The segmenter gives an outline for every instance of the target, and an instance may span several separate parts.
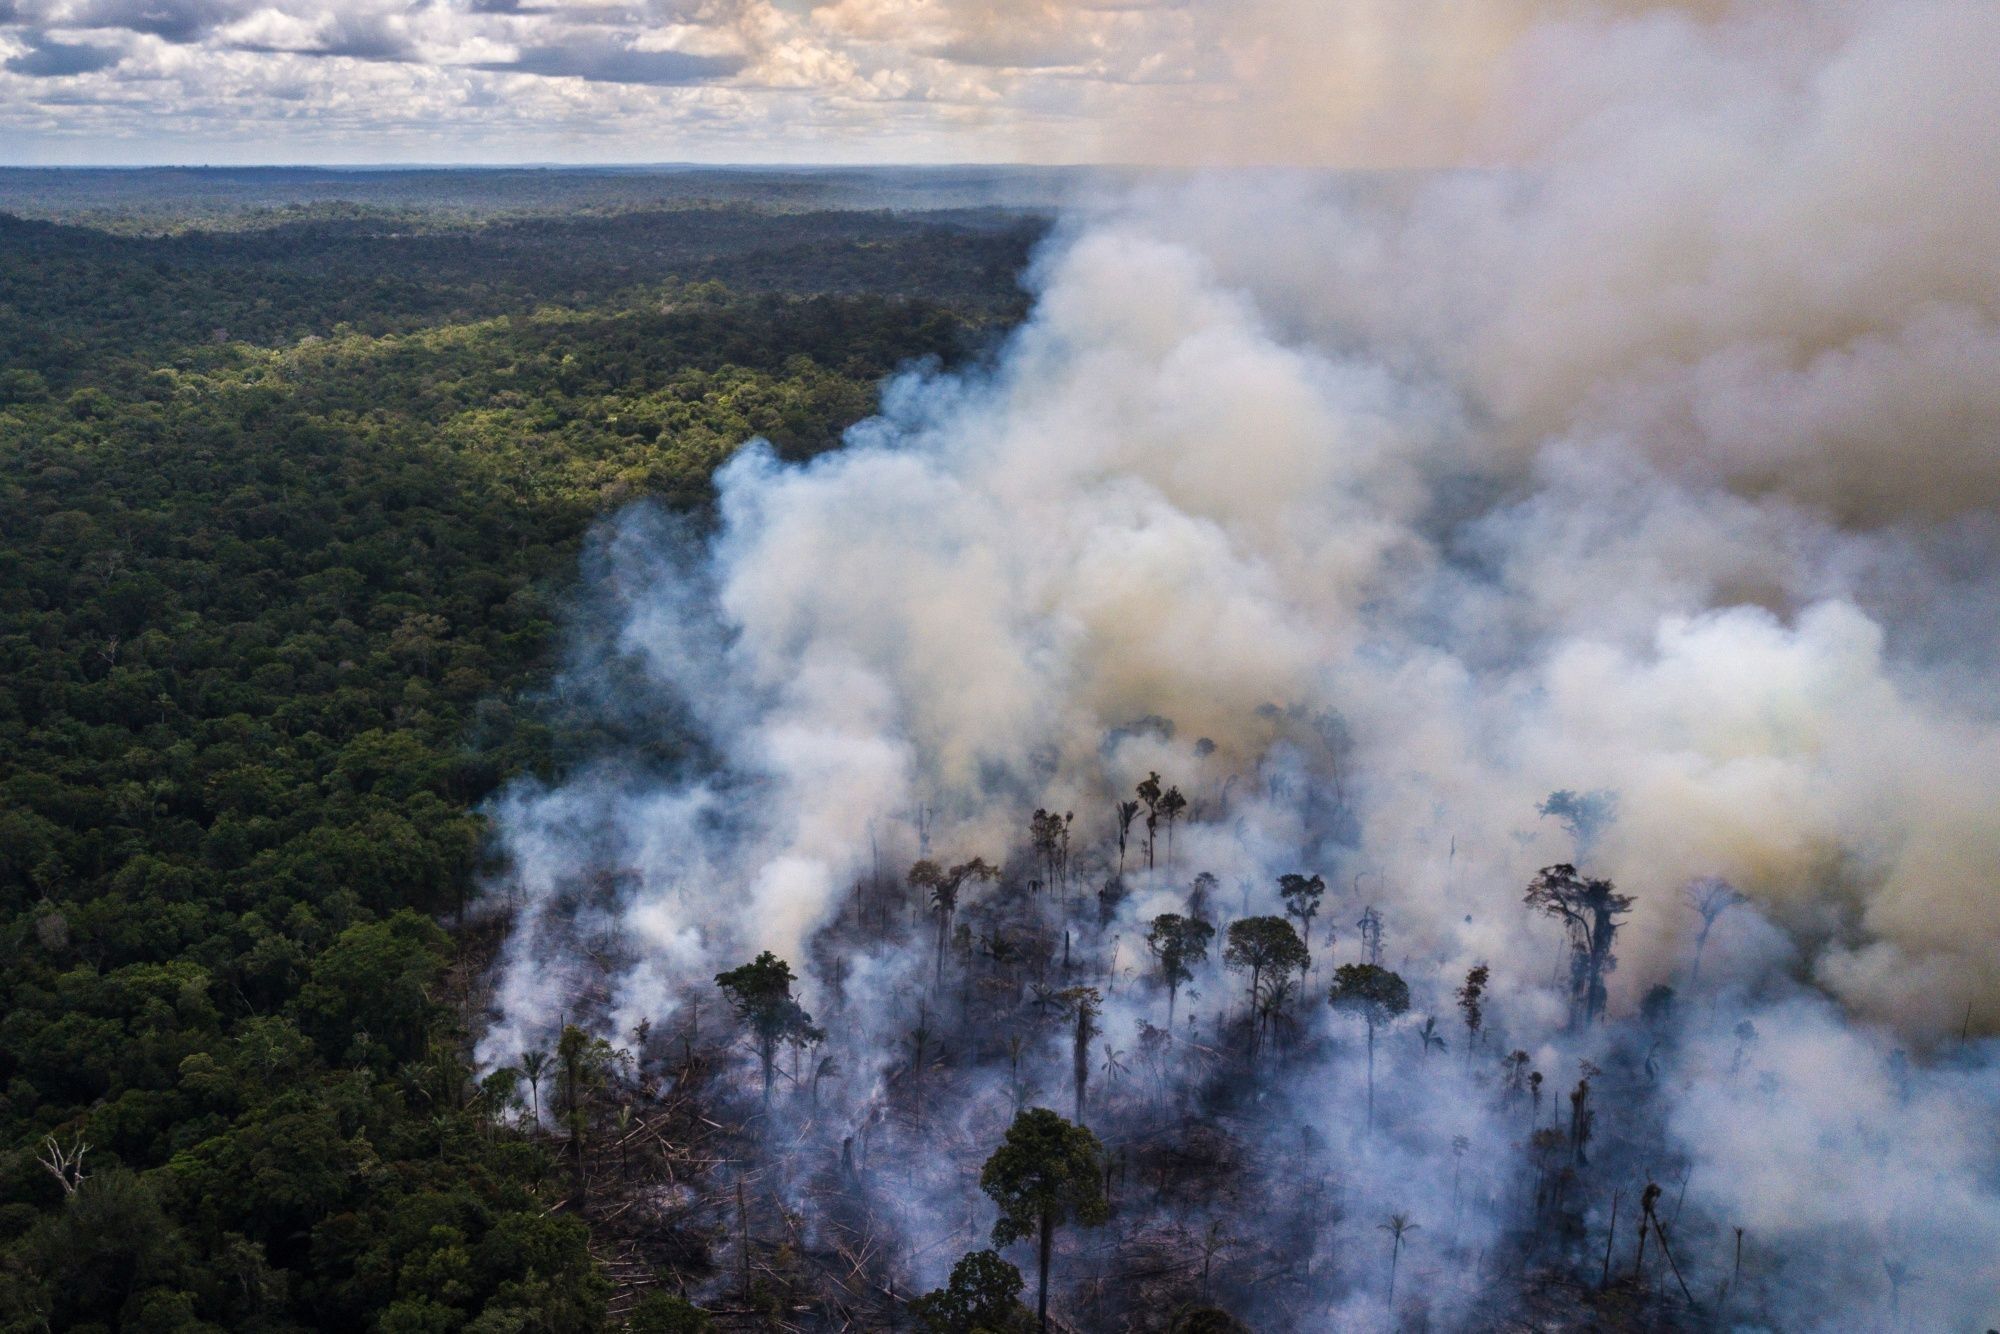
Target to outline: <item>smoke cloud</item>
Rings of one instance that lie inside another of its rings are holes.
[[[667,1018],[711,974],[767,948],[807,969],[807,997],[849,1016],[835,1043],[885,1053],[932,969],[922,931],[904,952],[840,935],[856,882],[897,876],[920,851],[1024,863],[1027,812],[1068,809],[1099,877],[1117,850],[1112,804],[1157,769],[1194,802],[1158,871],[1140,875],[1093,947],[1133,969],[1147,918],[1180,909],[1193,871],[1215,873],[1227,916],[1274,911],[1277,873],[1325,870],[1348,959],[1352,913],[1378,907],[1396,965],[1440,1015],[1467,967],[1490,962],[1507,1028],[1520,1040],[1562,1025],[1554,930],[1519,903],[1536,868],[1575,859],[1634,897],[1609,1006],[1628,1025],[1656,983],[1693,995],[1669,1039],[1622,1057],[1631,1100],[1656,1107],[1693,1220],[1749,1230],[1793,1326],[1839,1328],[1843,1303],[1877,1310],[1890,1264],[1934,1261],[1892,1300],[1922,1327],[1994,1321],[2000,1222],[1991,1127],[2000,1089],[1980,1036],[1999,1028],[2000,723],[1993,704],[2000,556],[2000,10],[1983,3],[1243,6],[1268,55],[1220,131],[1251,161],[1385,160],[1432,169],[1384,175],[1240,169],[1155,180],[1072,214],[1029,273],[1035,311],[986,366],[900,376],[841,451],[795,467],[752,444],[720,473],[717,529],[694,538],[643,509],[612,522],[591,556],[596,599],[569,684],[599,691],[614,667],[705,757],[695,772],[664,774],[616,755],[553,786],[521,785],[493,808],[513,924],[483,1055],[500,1063],[607,984],[606,1026]],[[1433,1221],[1467,1214],[1439,1128],[1412,1108],[1439,1099],[1483,1147],[1519,1137],[1463,1075],[1384,1090],[1385,1143],[1356,1137],[1353,1034],[1319,1005],[1306,1022],[1330,1048],[1274,1091],[1335,1158],[1370,1156],[1354,1217],[1422,1189]],[[1697,916],[1680,887],[1720,875],[1751,901],[1716,927],[1692,985]],[[1616,792],[1616,818],[1579,840],[1536,808],[1554,790]],[[1379,77],[1315,95],[1314,55],[1337,48]],[[1151,1006],[1133,983],[1107,1006],[1107,1031],[1130,1033]],[[1566,1068],[1581,1049],[1552,1037],[1534,1061]],[[1357,1299],[1349,1280],[1329,1280],[1328,1310]],[[1210,1022],[1238,983],[1213,975]]]

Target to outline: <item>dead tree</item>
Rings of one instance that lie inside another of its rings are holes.
[[[74,1194],[88,1174],[81,1163],[91,1147],[78,1132],[66,1149],[53,1134],[44,1139],[42,1156],[38,1160],[57,1180],[66,1197]]]

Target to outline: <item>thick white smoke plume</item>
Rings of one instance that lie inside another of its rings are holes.
[[[1684,985],[1698,919],[1679,894],[1690,878],[1724,876],[1753,901],[1708,944],[1700,986],[1737,1008],[1683,1040],[1729,1079],[1695,1080],[1673,1103],[1668,1130],[1695,1161],[1690,1198],[1836,1274],[1797,1281],[1803,1324],[1838,1328],[1828,1303],[1894,1254],[1957,1256],[1897,1298],[1931,1328],[1994,1320],[2000,1233],[1990,1068],[1927,1069],[1922,1052],[2000,1027],[2000,725],[1993,692],[2000,576],[2000,7],[1966,0],[1754,4],[1489,6],[1467,59],[1478,75],[1432,142],[1468,168],[1365,178],[1244,170],[1159,183],[1072,216],[1031,274],[1035,312],[988,368],[900,378],[842,451],[796,468],[749,447],[720,476],[721,526],[695,553],[644,512],[620,519],[599,552],[618,656],[679,702],[715,764],[672,782],[616,764],[508,795],[494,813],[516,915],[486,1054],[501,1060],[572,1007],[587,967],[569,943],[600,932],[622,941],[609,1012],[619,1024],[669,1015],[681,988],[766,947],[802,964],[863,876],[904,870],[923,836],[944,858],[1009,856],[1035,807],[1077,811],[1078,839],[1116,846],[1110,804],[1158,769],[1197,804],[1125,922],[1175,908],[1193,870],[1255,883],[1265,912],[1276,873],[1315,866],[1381,907],[1413,983],[1490,961],[1516,1024],[1560,1020],[1550,929],[1519,907],[1529,876],[1578,852],[1536,803],[1555,789],[1616,791],[1617,815],[1588,851],[1590,868],[1635,897],[1610,1006],[1629,1015],[1654,983]],[[1332,782],[1341,821],[1311,816],[1301,789]],[[1761,1034],[1744,1058],[1739,1010]],[[1281,87],[1259,106],[1301,111]]]

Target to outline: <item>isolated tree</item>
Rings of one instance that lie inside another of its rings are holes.
[[[1373,1075],[1376,1029],[1408,1011],[1410,1002],[1408,985],[1398,974],[1374,964],[1346,964],[1337,969],[1329,994],[1329,1003],[1335,1010],[1363,1019],[1367,1030],[1367,1125],[1372,1128],[1374,1100]]]
[[[1890,1314],[1892,1323],[1900,1323],[1900,1302],[1903,1289],[1916,1281],[1913,1271],[1906,1261],[1889,1259],[1885,1257],[1882,1262],[1890,1289]]]
[[[550,1068],[550,1058],[547,1052],[528,1050],[521,1054],[519,1065],[522,1074],[530,1084],[533,1115],[536,1126],[540,1126],[539,1085]]]
[[[1572,838],[1578,863],[1587,860],[1601,834],[1614,822],[1617,812],[1617,794],[1607,789],[1599,789],[1581,793],[1566,789],[1552,792],[1537,808],[1539,814],[1557,819]]]
[[[814,1027],[810,1016],[792,994],[793,975],[787,963],[766,950],[750,963],[717,975],[715,981],[728,997],[739,1018],[749,1026],[756,1041],[762,1070],[763,1102],[768,1108],[777,1051],[782,1044],[801,1046],[824,1040],[825,1030]]]
[[[557,1111],[567,1128],[574,1176],[579,1200],[585,1191],[586,1139],[591,1101],[605,1082],[616,1053],[602,1038],[594,1038],[576,1025],[566,1025],[558,1039],[555,1056],[555,1070],[557,1077]]]
[[[1427,1057],[1432,1051],[1442,1052],[1447,1049],[1447,1041],[1437,1030],[1437,1019],[1434,1015],[1426,1017],[1417,1034],[1420,1042],[1420,1049]]]
[[[819,1107],[820,1086],[823,1080],[830,1078],[840,1078],[843,1073],[834,1057],[829,1055],[821,1058],[815,1065],[810,1088],[812,1112],[816,1115]]]
[[[1398,1262],[1401,1248],[1408,1233],[1421,1229],[1406,1214],[1394,1213],[1385,1223],[1378,1225],[1378,1229],[1389,1233],[1392,1238],[1392,1260],[1390,1269],[1386,1304],[1393,1309],[1394,1295]]]
[[[1039,808],[1032,813],[1029,826],[1030,843],[1040,861],[1044,882],[1053,889],[1056,883],[1057,838],[1056,831],[1060,824],[1060,817],[1051,815],[1047,810]]]
[[[1126,1053],[1105,1042],[1102,1047],[1104,1058],[1102,1069],[1107,1084],[1115,1089],[1130,1073],[1130,1066],[1126,1059]],[[1141,1021],[1142,1028],[1151,1028]]]
[[[1642,1249],[1646,1222],[1651,1222],[1657,1243],[1690,1307],[1694,1307],[1694,1300],[1671,1250],[1666,1221],[1659,1217],[1657,1205],[1662,1192],[1657,1183],[1649,1183],[1641,1196],[1641,1241]],[[1643,1279],[1643,1263],[1640,1274]]]
[[[1469,970],[1464,983],[1456,992],[1457,1001],[1467,1032],[1467,1065],[1471,1063],[1473,1049],[1477,1046],[1483,1027],[1484,1014],[1483,1002],[1490,975],[1490,968],[1482,962]]]
[[[1543,868],[1529,885],[1523,902],[1564,923],[1571,945],[1572,1020],[1586,1026],[1601,1017],[1606,999],[1604,979],[1615,967],[1613,944],[1620,918],[1631,909],[1633,897],[1617,893],[1611,881],[1581,877],[1573,865],[1559,864]]]
[[[928,894],[932,910],[937,919],[935,979],[938,986],[942,985],[942,964],[962,889],[970,881],[990,881],[998,878],[998,870],[978,857],[946,869],[935,861],[924,859],[914,863],[906,879],[911,886]]]
[[[1718,877],[1704,877],[1691,882],[1683,888],[1683,899],[1700,918],[1689,979],[1690,989],[1697,983],[1706,942],[1717,920],[1730,909],[1748,902],[1748,898],[1727,881]]]
[[[73,1196],[90,1174],[83,1166],[83,1161],[91,1147],[79,1131],[73,1135],[69,1146],[64,1146],[55,1135],[46,1135],[38,1161],[57,1181],[66,1197]]]
[[[1379,912],[1370,904],[1356,923],[1362,939],[1362,946],[1367,958],[1367,963],[1372,966],[1380,966],[1384,933],[1383,922]]]
[[[1268,975],[1305,971],[1310,965],[1309,951],[1289,922],[1282,917],[1262,916],[1241,919],[1228,926],[1223,962],[1232,970],[1250,972],[1249,1010],[1251,1017],[1251,1044],[1254,1053],[1257,1029],[1256,1017],[1265,980]]]
[[[1163,793],[1158,772],[1154,770],[1136,786],[1136,793],[1146,810],[1147,852],[1147,866],[1149,871],[1154,868],[1154,847],[1159,818],[1159,808]]]
[[[1285,905],[1286,916],[1298,919],[1301,938],[1310,948],[1310,924],[1319,909],[1325,889],[1325,883],[1322,877],[1316,874],[1309,876],[1299,873],[1289,873],[1279,876],[1280,895]]]
[[[1161,795],[1158,805],[1158,815],[1166,823],[1167,839],[1167,862],[1170,873],[1173,863],[1173,833],[1176,822],[1187,811],[1188,803],[1177,787],[1171,787]]]
[[[1291,1003],[1302,983],[1287,972],[1276,972],[1267,977],[1263,996],[1258,1005],[1256,1017],[1260,1036],[1268,1032],[1274,1020],[1289,1027],[1292,1023],[1289,1013]]]
[[[1195,876],[1187,897],[1187,915],[1198,920],[1207,920],[1214,895],[1219,888],[1219,880],[1212,872],[1202,871]]]
[[[1645,1250],[1650,1225],[1655,1217],[1655,1206],[1663,1190],[1656,1182],[1649,1181],[1642,1192],[1640,1202],[1640,1218],[1635,1259],[1634,1277],[1643,1282],[1645,1274]]]
[[[1049,884],[1060,898],[1066,891],[1068,876],[1068,854],[1070,826],[1074,818],[1072,811],[1059,815],[1043,809],[1037,809],[1030,819],[1031,842],[1042,859]]]
[[[996,1245],[1003,1246],[1031,1236],[1037,1239],[1038,1281],[1037,1324],[1044,1334],[1048,1327],[1048,1277],[1055,1229],[1069,1222],[1096,1227],[1109,1219],[1101,1174],[1102,1148],[1096,1136],[1045,1108],[1032,1108],[1016,1116],[1003,1142],[981,1169],[981,1187],[1001,1211],[991,1233]]]
[[[1138,801],[1121,801],[1116,804],[1116,812],[1118,832],[1118,876],[1122,882],[1131,826],[1140,808]]]
[[[953,1267],[946,1285],[912,1301],[909,1308],[930,1334],[1004,1334],[1025,1324],[1027,1313],[1018,1300],[1025,1283],[1018,1268],[988,1248],[967,1253]]]
[[[1590,1105],[1591,1089],[1591,1078],[1603,1072],[1588,1060],[1580,1061],[1580,1077],[1577,1085],[1570,1095],[1572,1113],[1570,1136],[1573,1160],[1578,1167],[1588,1166],[1587,1146],[1594,1133],[1595,1111]]]
[[[1102,1005],[1102,994],[1095,987],[1075,986],[1055,993],[1055,997],[1069,1014],[1074,1024],[1072,1061],[1073,1071],[1074,1120],[1080,1125],[1084,1122],[1088,1083],[1090,1045],[1098,1030],[1096,1020]]]
[[[1669,985],[1662,983],[1650,987],[1641,1001],[1640,1016],[1647,1026],[1656,1029],[1664,1028],[1671,1022],[1677,1003],[1676,991]]]
[[[1214,934],[1214,927],[1199,918],[1169,913],[1154,917],[1145,940],[1158,966],[1160,979],[1170,993],[1166,1028],[1171,1032],[1178,989],[1193,978],[1192,967],[1206,961],[1209,942]]]

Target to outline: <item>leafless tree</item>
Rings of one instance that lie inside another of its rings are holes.
[[[45,1137],[39,1163],[56,1178],[66,1197],[73,1195],[88,1174],[81,1165],[91,1146],[77,1132],[67,1147],[63,1146],[54,1134]]]
[[[1368,965],[1380,967],[1383,939],[1383,924],[1381,916],[1373,906],[1369,904],[1356,924],[1362,936],[1362,943]]]

